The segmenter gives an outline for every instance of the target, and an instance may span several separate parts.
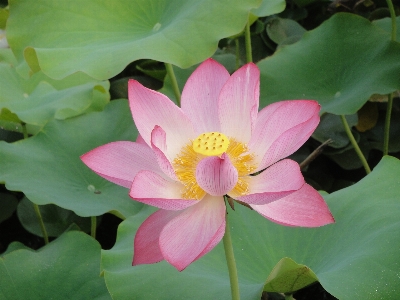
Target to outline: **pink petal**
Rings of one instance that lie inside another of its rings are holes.
[[[126,141],[119,141],[106,144],[96,148],[81,156],[81,160],[96,173],[109,181],[125,187],[130,188],[133,180],[138,172],[142,170],[151,170],[157,172],[161,172],[153,152],[147,145]]]
[[[230,76],[227,70],[220,64],[212,59],[208,59],[201,64],[192,74],[186,83],[181,95],[181,105],[182,109],[192,122],[195,128],[196,135],[206,132],[221,131],[218,114],[218,96],[223,86]]]
[[[182,199],[182,193],[183,185],[179,182],[169,180],[153,172],[144,170],[138,173],[135,177],[133,181],[129,195],[132,198],[139,202],[140,202],[163,209],[170,210],[182,210],[197,203],[199,200],[190,200]]]
[[[137,231],[135,236],[134,243],[134,254],[133,261],[132,265],[149,264],[158,262],[164,260],[159,245],[159,237],[162,230],[167,223],[180,213],[175,211],[158,210],[147,218],[140,226]]]
[[[131,112],[138,131],[147,144],[151,146],[151,133],[156,125],[161,126],[166,133],[169,157],[176,157],[182,147],[196,137],[193,128],[192,123],[179,107],[178,107],[164,95],[155,91],[146,88],[134,80],[129,80],[128,86],[129,100]]]
[[[171,264],[180,271],[184,269],[191,263],[212,249],[222,238],[225,227],[225,205],[223,197],[215,197],[207,194],[199,203],[187,209],[172,220],[165,226],[160,235],[160,248],[164,258]]]
[[[259,88],[260,74],[259,70],[255,64],[249,63],[242,67],[234,73],[231,76],[223,87],[219,97],[219,118],[221,125],[221,132],[230,137],[234,137],[240,142],[247,143],[250,139],[257,115],[259,99]]]
[[[177,181],[178,180],[174,170],[169,160],[166,156],[165,153],[167,153],[166,136],[165,132],[161,127],[157,126],[156,125],[152,132],[151,137],[151,145],[153,149],[155,155],[157,159],[158,164],[162,171],[172,179]]]
[[[228,193],[236,185],[238,178],[238,172],[235,168],[230,161],[229,157],[224,153],[223,153],[221,157],[215,156],[207,157],[201,160],[198,164],[196,168],[196,178],[197,182],[202,189],[208,193],[214,196],[222,196]]]
[[[140,134],[139,133],[135,142],[138,143],[147,145],[147,144],[144,140]]]
[[[263,205],[251,205],[252,208],[268,219],[278,224],[290,226],[313,227],[317,227],[336,222],[335,221],[329,209],[322,196],[313,188],[309,184],[305,184],[302,188],[291,194],[274,202]]]
[[[249,194],[244,196],[238,196],[232,195],[232,197],[249,204],[254,204],[258,205],[270,203],[288,195],[301,188],[304,184],[304,179],[298,163],[289,159],[285,159],[276,163],[268,168],[260,174],[255,176],[249,176],[245,177],[245,181],[249,184]]]
[[[293,153],[309,138],[319,123],[319,114],[320,106],[316,101],[308,100],[295,100],[293,101],[283,101],[271,104],[259,112],[255,128],[251,140],[248,145],[251,152],[255,154],[259,161],[259,166],[258,171]]]
[[[194,260],[194,261],[200,258],[209,252],[220,242],[223,237],[225,233],[225,228],[226,224],[225,219],[221,224],[217,231],[213,237],[204,249]]]

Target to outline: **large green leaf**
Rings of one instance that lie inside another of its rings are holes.
[[[5,252],[1,253],[0,256],[4,256],[4,255],[12,252],[18,250],[24,249],[29,251],[33,251],[32,249],[20,242],[16,241],[9,244]]]
[[[236,62],[236,57],[229,53],[218,53],[218,51],[211,57],[221,64],[231,73],[235,72]],[[189,77],[199,65],[195,65],[186,69],[182,69],[175,66],[173,66],[174,73],[178,84],[179,90],[182,91]],[[174,102],[177,103],[176,98],[173,89],[171,80],[168,74],[165,78],[163,87],[158,91],[165,95]]]
[[[83,154],[96,147],[112,141],[123,140],[136,140],[137,131],[133,123],[129,108],[126,100],[116,100],[107,105],[103,112],[95,112],[62,121],[54,120],[50,122],[35,136],[25,140],[10,144],[0,141],[0,182],[5,182],[8,189],[22,191],[33,202],[37,204],[54,204],[73,211],[80,216],[95,216],[111,211],[122,217],[126,217],[135,213],[140,204],[131,200],[126,189],[109,182],[97,175],[83,164],[79,157]]]
[[[7,62],[12,65],[15,66],[19,63],[18,62],[15,57],[11,49],[9,48],[0,48],[0,62]]]
[[[231,299],[230,292],[228,273],[221,243],[207,257],[191,265],[181,273],[164,261],[153,265],[145,265],[132,267],[133,247],[133,240],[136,230],[149,214],[155,211],[154,208],[146,206],[140,213],[123,221],[118,228],[118,234],[116,243],[112,249],[108,251],[102,251],[102,264],[106,283],[114,300],[131,298],[138,299],[204,299],[204,290],[206,286],[208,299]],[[242,299],[253,299],[260,292],[252,288],[241,287]]]
[[[384,111],[380,111],[378,121],[376,125],[370,130],[365,133],[370,144],[372,148],[379,149],[381,152],[383,149],[383,142],[385,123],[386,116]],[[399,140],[400,132],[400,110],[394,109],[391,116],[390,132],[389,141],[389,152],[400,152],[400,138]]]
[[[276,17],[269,19],[267,24],[266,31],[270,39],[277,44],[282,45],[286,45],[294,43],[301,39],[302,36],[306,31],[299,23],[291,19],[287,19]]]
[[[224,0],[220,1],[208,0],[172,0],[168,1],[152,0],[116,0],[111,2],[106,0],[77,0],[67,1],[41,0],[33,2],[29,0],[10,0],[10,15],[7,25],[7,33],[10,46],[13,50],[22,68],[24,57],[33,71],[43,70],[44,73],[53,78],[62,78],[77,71],[82,71],[98,79],[108,79],[122,71],[130,62],[144,58],[148,58],[174,64],[184,68],[195,64],[209,57],[215,52],[219,40],[242,31],[248,19],[249,11],[260,6],[261,0]]]
[[[276,14],[282,12],[285,8],[287,3],[283,0],[263,0],[261,4],[257,9],[253,9],[251,12],[255,15],[259,17],[262,17],[271,15]]]
[[[325,155],[334,161],[342,168],[346,170],[352,170],[364,167],[359,157],[351,143],[345,147],[340,149],[334,149],[328,146],[324,151],[324,155]],[[366,136],[357,132],[353,130],[352,132],[357,141],[358,145],[364,156],[368,161],[369,157],[369,153],[371,149],[371,146]]]
[[[76,73],[62,80],[55,80],[48,77],[41,72],[38,72],[28,79],[21,77],[12,65],[13,61],[13,57],[9,56],[4,52],[3,60],[0,64],[0,90],[2,91],[0,95],[0,112],[5,108],[14,113],[25,123],[35,125],[42,126],[51,119],[64,119],[78,115],[93,110],[101,110],[105,106],[109,99],[109,81],[97,81],[83,73]]]
[[[53,299],[111,299],[104,282],[104,280],[100,275],[100,245],[93,239],[89,236],[81,232],[71,231],[64,234],[48,245],[35,252],[34,251],[22,249],[13,251],[0,258],[0,298],[10,300],[30,299],[34,300]]]
[[[400,254],[400,223],[399,214],[400,208],[398,179],[400,175],[400,160],[386,156],[375,168],[372,173],[354,185],[329,195],[324,196],[337,222],[321,228],[297,228],[281,226],[266,220],[255,212],[241,206],[237,205],[234,212],[230,210],[228,215],[233,237],[233,244],[238,271],[242,299],[259,299],[266,280],[275,265],[284,257],[289,257],[311,269],[328,292],[340,299],[394,299],[398,298],[400,268],[398,261]],[[138,227],[152,210],[147,208],[143,212],[126,220],[120,225],[116,245],[110,250],[102,252],[102,265],[105,271],[105,280],[114,300],[131,298],[140,299],[204,299],[204,288],[206,287],[208,297],[214,299],[230,299],[229,280],[221,242],[216,248],[181,272],[164,262],[152,265],[131,266],[133,252],[132,241]]]
[[[391,34],[392,30],[391,18],[384,18],[382,19],[373,21],[373,23],[381,28]],[[397,29],[399,29],[400,27],[400,17],[399,15],[396,19],[396,25]],[[396,29],[396,41],[400,42],[400,31]]]
[[[329,145],[330,147],[337,148],[343,148],[347,146],[350,142],[348,137],[346,133],[342,122],[339,116],[327,113],[321,116],[320,122],[317,128],[311,136],[322,143],[330,139],[333,141]],[[346,116],[346,119],[350,128],[356,125],[358,121],[358,118],[356,114],[352,115]]]
[[[13,212],[17,209],[18,202],[17,198],[13,195],[5,193],[0,192],[0,223],[12,216]]]
[[[280,49],[272,56],[258,63],[261,73],[261,107],[280,100],[291,99],[313,99],[319,101],[322,106],[322,111],[337,114],[354,114],[369,98],[373,94],[387,94],[400,88],[400,79],[398,75],[400,67],[400,43],[390,42],[390,34],[363,18],[352,14],[338,13],[314,30],[305,33],[300,41],[292,45],[285,46]]]
[[[72,224],[76,224],[81,229],[86,232],[90,232],[90,218],[79,217],[71,211],[52,204],[45,205],[40,205],[39,208],[43,222],[49,237],[58,237],[68,229]],[[40,226],[37,215],[33,207],[33,203],[25,197],[18,203],[17,214],[18,218],[24,228],[28,231],[36,235],[43,237],[43,233]]]
[[[305,265],[298,264],[290,258],[285,257],[280,260],[269,275],[267,279],[264,287],[264,291],[268,291],[282,293],[292,293],[305,287],[319,280],[314,273]]]
[[[9,11],[8,8],[6,8],[0,7],[0,29],[5,29],[6,25],[6,22],[9,15]]]

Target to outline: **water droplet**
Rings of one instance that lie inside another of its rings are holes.
[[[339,91],[335,93],[334,98],[337,98],[341,96],[341,92]]]
[[[96,190],[94,185],[88,185],[87,189],[91,192],[95,192],[95,190]]]
[[[152,28],[153,32],[157,32],[161,27],[161,24],[160,23],[156,23],[153,28],[153,30]]]
[[[27,93],[24,93],[23,95],[26,99],[29,95]]]

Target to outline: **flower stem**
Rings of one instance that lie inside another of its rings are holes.
[[[240,298],[239,287],[238,278],[232,243],[232,242],[228,220],[228,216],[226,214],[226,222],[225,233],[223,238],[223,242],[224,246],[226,259],[229,273],[230,281],[231,288],[232,300],[239,300]]]
[[[245,39],[246,57],[247,63],[249,63],[253,61],[252,56],[251,37],[250,32],[250,26],[249,19],[248,21],[245,28]]]
[[[237,37],[235,40],[236,59],[235,64],[235,70],[239,69],[240,65],[240,50],[239,45],[240,47],[239,40]]]
[[[363,165],[367,174],[371,173],[371,170],[367,162],[353,135],[346,119],[344,115],[341,115],[341,120],[343,124],[345,130],[352,145]]]
[[[91,216],[91,236],[94,238],[96,238],[96,233],[97,221],[97,217],[95,216]]]
[[[39,222],[41,229],[45,244],[47,245],[49,242],[48,235],[43,221],[39,206],[36,204],[32,202],[34,209],[35,212]]]
[[[23,123],[21,125],[22,128],[23,138],[26,139],[28,138],[28,134],[27,130],[26,125],[27,124]]]
[[[385,122],[384,131],[384,140],[383,151],[383,155],[388,155],[389,149],[389,139],[390,125],[391,115],[393,103],[393,96],[391,92],[388,96],[388,102],[387,106]],[[392,27],[391,38],[392,41],[396,41],[396,16],[393,4],[391,0],[386,0],[390,12],[391,18],[391,23]]]
[[[390,12],[391,18],[391,23],[392,29],[391,36],[391,40],[394,41],[396,40],[396,33],[397,35],[396,29],[397,31],[396,24],[396,15],[395,10],[393,4],[391,0],[386,0]]]
[[[384,140],[383,151],[383,155],[388,155],[389,149],[389,139],[390,127],[391,115],[393,103],[393,95],[391,94],[388,95],[388,100],[386,113],[384,129]]]
[[[49,242],[48,236],[43,220],[40,210],[39,206],[36,204],[32,202],[35,213],[38,219],[39,223],[41,229],[45,244],[47,245]],[[24,139],[26,139],[28,138],[28,134],[25,122],[21,124],[22,128],[22,131]]]
[[[292,293],[288,294],[285,294],[285,300],[294,300],[293,295]]]
[[[173,90],[177,101],[177,105],[180,106],[181,95],[180,92],[176,77],[174,73],[172,65],[168,63],[165,63],[165,65],[167,73],[171,80]]]
[[[299,164],[301,170],[303,171],[317,156],[321,154],[326,146],[333,142],[331,139],[329,139],[323,143],[308,156],[304,161]]]

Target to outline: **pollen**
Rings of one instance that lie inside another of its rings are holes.
[[[188,143],[187,145],[182,148],[180,153],[174,160],[172,164],[176,174],[179,180],[183,185],[182,196],[183,199],[193,199],[200,200],[207,194],[197,183],[195,174],[197,165],[204,156],[200,155],[194,151],[192,145]]]
[[[203,133],[198,136],[193,142],[192,149],[197,153],[206,156],[218,156],[224,153],[228,149],[230,142],[227,136],[221,133],[217,132],[206,132],[208,133]]]
[[[245,176],[251,174],[255,169],[256,171],[256,166],[254,162],[254,154],[249,153],[246,145],[235,140],[236,139],[232,139],[226,152],[231,160],[232,164],[236,167],[239,176]]]
[[[237,141],[231,138],[230,140],[230,144],[226,152],[230,159],[234,167],[237,169],[239,177],[238,182],[229,194],[232,198],[245,195],[249,193],[249,186],[247,181],[248,175],[252,174],[257,168],[257,167],[254,161],[254,154],[249,153],[247,146],[243,143]]]
[[[211,132],[202,134],[194,140],[190,140],[181,150],[177,157],[173,160],[172,165],[179,181],[184,185],[181,192],[182,199],[193,199],[200,200],[207,194],[198,184],[196,178],[196,169],[199,162],[208,156],[219,156],[224,153],[227,154],[233,166],[237,169],[239,177],[238,182],[228,194],[233,197],[243,196],[249,193],[248,176],[254,172],[257,168],[254,158],[254,154],[250,153],[246,144],[239,142],[233,138],[229,138],[223,134],[218,132]]]

